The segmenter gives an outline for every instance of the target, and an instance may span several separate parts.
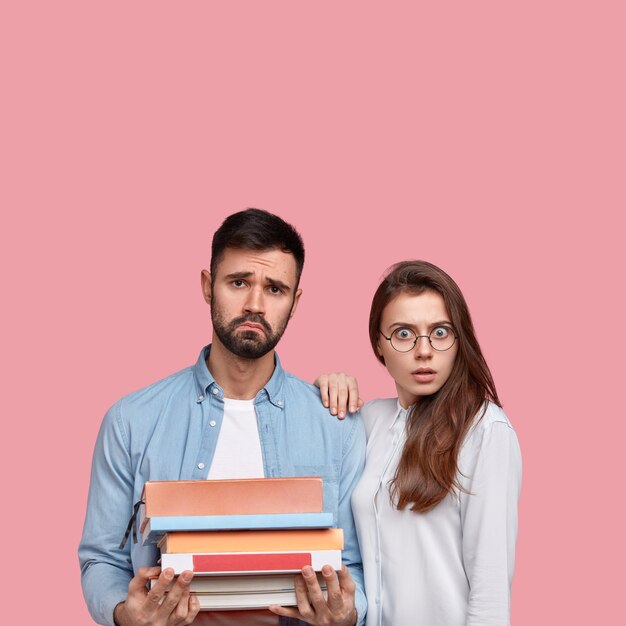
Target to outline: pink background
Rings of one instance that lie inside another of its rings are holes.
[[[76,550],[82,526],[93,443],[104,411],[120,396],[192,363],[210,335],[209,313],[199,291],[199,270],[208,266],[210,237],[227,214],[248,206],[266,207],[297,225],[308,247],[301,305],[279,350],[288,369],[310,380],[321,371],[345,369],[359,376],[365,398],[394,393],[389,379],[370,353],[367,336],[368,303],[384,268],[399,259],[427,258],[452,273],[465,293],[506,410],[518,432],[525,460],[512,620],[514,624],[615,624],[623,613],[623,441],[624,233],[619,214],[625,209],[624,16],[621,2],[474,2],[470,3],[270,2],[26,2],[4,3],[0,13],[2,270],[3,299],[2,350],[4,413],[2,434],[4,623],[33,623],[33,612],[71,624],[91,624],[81,596]]]

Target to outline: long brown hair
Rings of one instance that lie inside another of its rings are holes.
[[[483,417],[487,399],[500,406],[493,379],[479,346],[466,302],[458,286],[450,276],[433,264],[423,261],[404,261],[391,266],[373,297],[369,321],[370,342],[377,357],[384,365],[384,360],[377,350],[382,314],[388,303],[402,293],[418,295],[426,291],[434,291],[442,296],[453,327],[458,337],[458,350],[450,376],[441,389],[429,396],[423,396],[409,411],[407,421],[407,437],[395,476],[391,483],[391,496],[399,510],[409,505],[412,511],[425,512],[434,507],[455,489],[462,490],[457,477],[459,449],[475,417]]]

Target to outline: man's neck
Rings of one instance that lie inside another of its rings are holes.
[[[273,374],[275,367],[273,350],[258,359],[246,359],[236,356],[225,348],[218,338],[214,336],[207,362],[207,368],[215,380],[219,384],[227,398],[243,400],[254,399],[259,391],[265,386]]]

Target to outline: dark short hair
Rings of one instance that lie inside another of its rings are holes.
[[[276,215],[264,210],[253,208],[249,208],[228,216],[214,235],[212,242],[210,272],[215,277],[216,268],[227,248],[258,250],[265,250],[278,249],[293,255],[296,262],[296,282],[299,283],[304,263],[305,252],[302,238],[294,227]]]

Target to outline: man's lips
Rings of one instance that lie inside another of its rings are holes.
[[[263,326],[259,324],[257,324],[250,322],[244,322],[238,326],[239,329],[246,330],[253,330],[260,331],[265,333],[265,330]]]

